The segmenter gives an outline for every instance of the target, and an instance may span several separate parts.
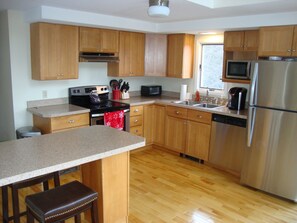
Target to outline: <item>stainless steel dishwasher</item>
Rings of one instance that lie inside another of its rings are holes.
[[[228,116],[216,114],[213,114],[212,119],[212,125],[210,146],[209,163],[218,168],[222,169],[235,175],[240,176],[244,153],[246,146],[246,119],[244,119]]]

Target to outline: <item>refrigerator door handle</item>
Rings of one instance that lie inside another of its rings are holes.
[[[254,107],[249,107],[248,115],[247,132],[248,136],[247,134],[247,146],[250,147],[251,147],[253,136],[255,122],[256,114],[256,108]]]
[[[250,97],[250,105],[252,106],[256,104],[257,96],[257,92],[258,88],[257,90],[258,78],[258,65],[260,64],[256,63],[255,62],[254,66],[252,82],[251,86]]]

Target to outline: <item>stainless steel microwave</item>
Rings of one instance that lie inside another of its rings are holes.
[[[250,79],[251,61],[243,60],[227,60],[226,74],[226,78],[237,79]]]

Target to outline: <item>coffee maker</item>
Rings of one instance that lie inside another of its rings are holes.
[[[247,89],[246,88],[238,87],[232,87],[234,88],[230,88],[228,94],[228,108],[232,110],[243,110],[245,107],[245,103],[246,99]]]

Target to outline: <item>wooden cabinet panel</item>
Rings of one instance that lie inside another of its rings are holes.
[[[154,105],[154,109],[153,124],[153,143],[161,146],[165,145],[165,123],[166,107],[164,106],[158,105]]]
[[[138,136],[143,136],[143,126],[141,125],[142,126],[138,126],[130,127],[130,133],[131,133]],[[147,144],[147,141],[146,142]]]
[[[204,160],[204,161],[208,161],[209,153],[209,146],[210,140],[211,126],[208,124],[200,123],[198,122],[188,121],[187,126],[187,144],[185,153],[188,155]]]
[[[146,141],[146,145],[152,144],[153,142],[154,124],[154,118],[155,114],[154,109],[154,105],[145,105],[143,109],[143,136],[145,137]]]
[[[293,38],[294,30],[294,26],[279,26],[277,27],[266,27],[260,28],[259,52],[259,56],[291,56]]]
[[[193,76],[193,70],[194,48],[194,35],[186,34],[170,34],[168,36],[167,59],[167,76],[169,77],[182,78],[192,78]]]
[[[119,50],[118,46],[119,42],[119,31],[115,30],[101,29],[85,27],[80,27],[80,52],[98,52],[113,53],[117,53]]]
[[[74,26],[44,23],[33,23],[30,27],[31,37],[30,35],[31,43],[31,57],[32,75],[32,79],[37,80],[47,80],[70,79],[78,79],[78,27]]]
[[[146,34],[145,37],[145,76],[166,76],[167,50],[167,35],[165,34]]]
[[[143,122],[143,116],[141,115],[137,116],[134,116],[130,117],[130,127],[138,126],[142,126]]]
[[[225,32],[224,35],[224,50],[227,51],[257,51],[258,49],[259,30],[250,30],[248,31],[233,31]]]
[[[143,113],[143,106],[134,106],[130,107],[130,116],[142,115]]]
[[[211,121],[212,117],[211,113],[207,112],[200,111],[198,110],[194,110],[188,109],[188,119],[190,120],[199,122],[207,124],[211,124]]]
[[[294,26],[294,32],[292,46],[292,56],[297,57],[297,26]]]
[[[89,113],[85,113],[81,114],[71,115],[58,117],[48,118],[44,118],[39,116],[33,115],[33,122],[34,126],[40,129],[43,134],[46,134],[61,131],[67,130],[80,127],[84,127],[89,126]]]
[[[167,115],[166,119],[166,123],[165,140],[165,144],[168,149],[178,152],[183,153],[185,152],[186,142],[187,120],[183,119],[175,118]]]
[[[108,76],[144,76],[144,57],[145,37],[143,33],[126,32],[122,31],[120,32],[119,51],[119,63],[108,63]]]
[[[166,111],[167,115],[174,117],[181,118],[182,118],[186,119],[187,117],[187,110],[188,109],[174,106],[167,106]]]
[[[224,35],[224,50],[233,51],[239,50],[238,51],[243,49],[244,41],[244,31],[231,31],[229,32],[225,32]]]

